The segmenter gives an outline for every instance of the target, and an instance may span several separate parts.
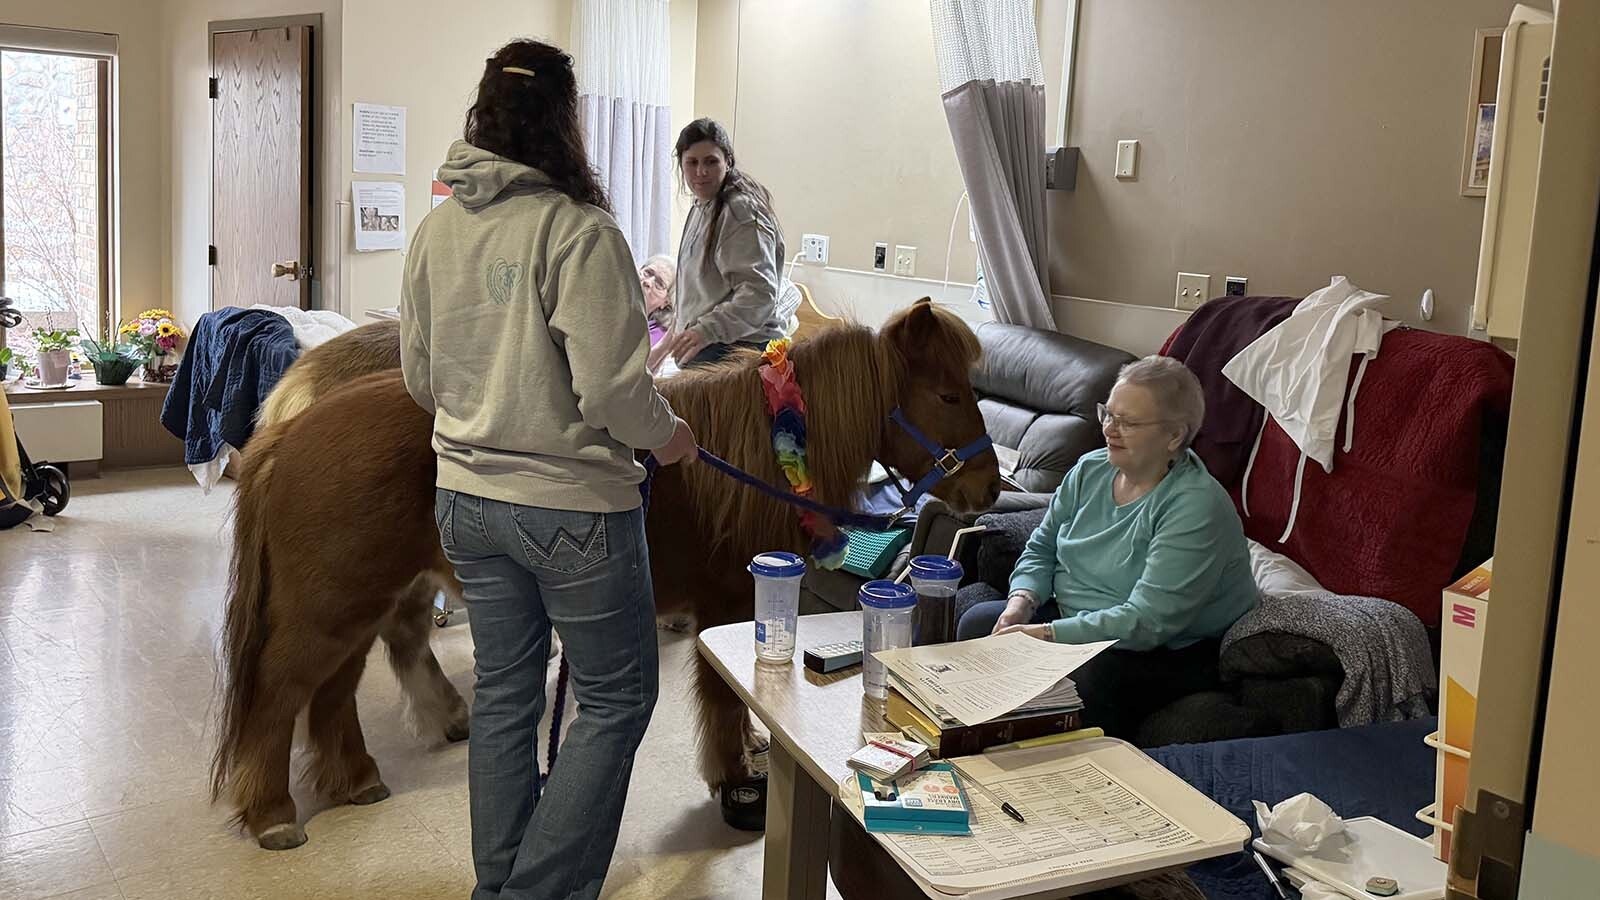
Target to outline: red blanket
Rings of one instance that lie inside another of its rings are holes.
[[[1442,593],[1460,560],[1478,489],[1480,443],[1485,417],[1508,415],[1513,371],[1512,357],[1493,345],[1460,337],[1402,328],[1387,334],[1358,391],[1353,449],[1343,450],[1348,421],[1341,422],[1332,474],[1308,459],[1295,527],[1287,543],[1277,544],[1290,509],[1299,450],[1275,422],[1268,422],[1249,482],[1250,517],[1244,518],[1245,532],[1253,539],[1297,561],[1333,592],[1385,598],[1406,606],[1431,628],[1439,625]],[[1225,485],[1239,504],[1239,483]]]

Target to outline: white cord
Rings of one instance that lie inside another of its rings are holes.
[[[805,253],[804,248],[795,254],[788,264],[783,277],[788,281],[793,282],[792,275],[793,270]]]
[[[946,259],[943,282],[941,290],[941,302],[948,302],[947,292],[950,281],[951,255],[953,250],[953,242],[955,229],[961,209],[962,203],[968,199],[968,193],[964,191],[955,206],[947,240]]]

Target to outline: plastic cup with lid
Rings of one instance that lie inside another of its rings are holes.
[[[964,575],[961,563],[943,556],[926,555],[915,557],[910,564],[910,581],[917,598],[913,643],[917,646],[946,643],[955,640],[956,623],[955,610],[955,596]]]
[[[912,646],[914,618],[916,610],[916,596],[912,588],[903,584],[882,580],[868,582],[859,589],[858,597],[863,613],[863,674],[865,695],[876,700],[886,700],[888,687],[887,671],[883,663],[875,658],[875,652]]]
[[[748,568],[755,581],[754,620],[755,650],[758,661],[773,663],[791,662],[795,651],[800,585],[806,570],[805,560],[793,553],[775,551],[758,555],[753,558]]]

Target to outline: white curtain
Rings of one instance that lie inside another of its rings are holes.
[[[574,54],[579,94],[579,112],[587,151],[609,195],[618,222],[638,262],[669,250],[671,213],[670,18],[669,0],[574,0]]]
[[[984,287],[999,321],[1046,329],[1056,328],[1049,301],[1048,240],[1045,209],[1044,134],[1044,89],[1033,0],[930,0],[936,58],[940,71],[942,98],[975,222]]]

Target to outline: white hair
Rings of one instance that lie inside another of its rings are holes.
[[[646,266],[656,266],[661,273],[670,293],[675,285],[677,267],[675,258],[666,254],[658,254],[648,258],[640,267],[642,269]]]
[[[1184,429],[1182,446],[1188,448],[1203,423],[1205,414],[1205,401],[1202,387],[1193,372],[1177,359],[1153,354],[1125,365],[1119,371],[1117,383],[1138,385],[1149,391],[1154,398],[1164,418],[1181,425]]]

